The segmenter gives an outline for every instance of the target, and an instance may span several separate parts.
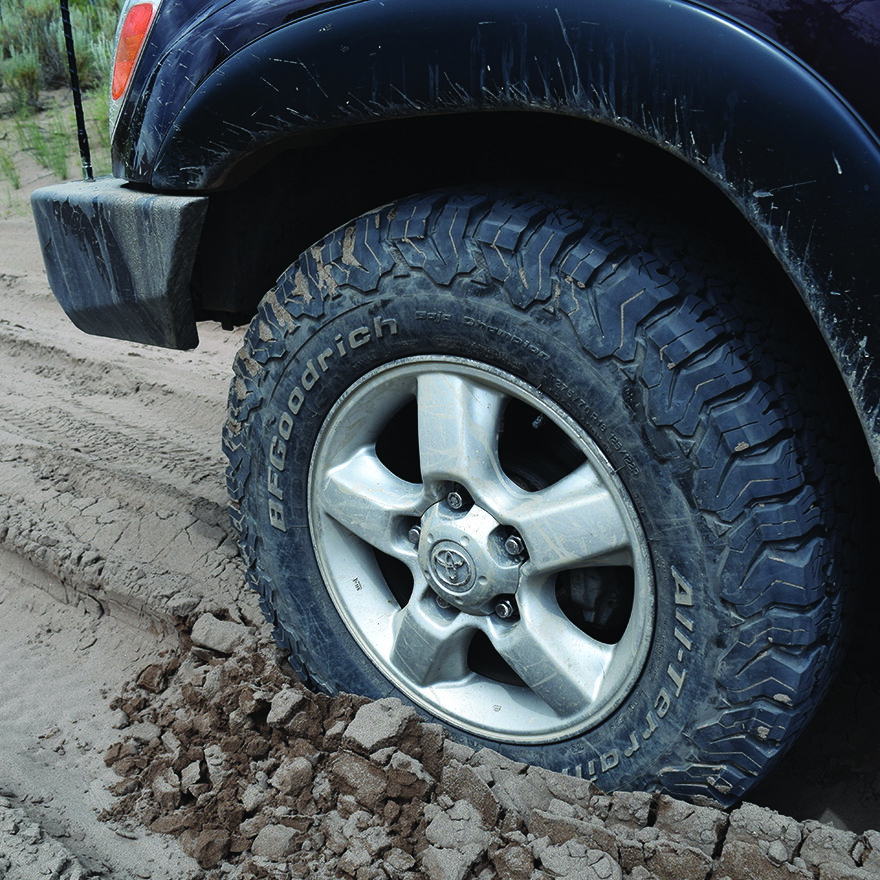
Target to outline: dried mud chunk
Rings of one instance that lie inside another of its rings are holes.
[[[349,876],[354,877],[360,876],[362,870],[370,866],[373,862],[373,857],[362,841],[358,839],[349,840],[349,844],[341,856],[338,865],[339,871]]]
[[[104,762],[107,767],[112,766],[122,759],[132,756],[136,754],[135,750],[131,743],[116,742],[109,746],[106,751],[104,757]]]
[[[435,846],[428,846],[419,858],[427,880],[463,880],[468,876],[472,861],[467,854],[451,849],[440,848]]]
[[[417,713],[410,707],[406,706],[395,698],[389,697],[361,706],[346,729],[342,739],[344,745],[362,754],[371,754],[380,749],[391,746],[398,747],[408,732],[419,720]]]
[[[270,751],[271,745],[269,741],[260,735],[252,735],[245,740],[243,751],[246,756],[251,759],[258,760],[262,760],[266,758]]]
[[[131,725],[126,734],[136,741],[141,743],[148,744],[160,739],[162,732],[161,728],[157,725],[149,721],[141,721]]]
[[[122,777],[126,777],[144,768],[145,762],[141,759],[134,757],[127,757],[115,762],[112,766],[113,772]]]
[[[533,846],[543,868],[553,877],[577,877],[583,880],[622,880],[622,872],[619,865],[607,854],[598,850],[592,850],[583,844],[573,840],[559,846],[554,846],[545,838],[536,841]],[[685,880],[685,875],[678,875],[674,880]]]
[[[528,775],[508,766],[493,766],[491,770],[494,781],[492,793],[502,807],[517,814],[525,821],[534,810],[547,810],[553,797],[543,778],[535,775]],[[474,770],[481,776],[480,770],[486,767],[477,765]]]
[[[323,738],[322,747],[325,751],[329,752],[337,750],[341,743],[343,734],[349,723],[345,720],[341,719],[334,722],[326,731]]]
[[[296,712],[305,707],[307,702],[303,693],[296,689],[288,687],[281,690],[272,698],[267,720],[268,725],[275,727],[285,726],[290,722]]]
[[[246,838],[255,838],[263,828],[272,823],[269,817],[261,813],[259,813],[251,817],[242,821],[238,829],[238,833]]]
[[[171,834],[177,835],[194,825],[194,817],[183,812],[177,812],[168,814],[161,815],[149,826],[151,830],[158,833]]]
[[[231,837],[227,831],[220,829],[209,829],[197,834],[191,831],[185,832],[181,836],[181,843],[185,852],[196,860],[202,869],[210,869],[218,866],[229,852]]]
[[[181,789],[186,792],[190,792],[194,786],[200,782],[202,773],[201,768],[201,763],[198,759],[187,764],[180,772]]]
[[[644,863],[650,871],[663,880],[704,880],[712,870],[712,859],[699,849],[684,843],[664,839],[646,843],[644,847]]]
[[[134,778],[127,778],[113,784],[109,788],[110,792],[115,796],[120,797],[131,794],[139,789],[140,786],[138,780]]]
[[[401,752],[394,752],[388,766],[389,774],[387,792],[387,797],[423,800],[435,786],[435,780],[415,758]]]
[[[467,801],[461,800],[455,802],[449,810],[442,810],[432,804],[425,805],[425,815],[428,820],[425,835],[429,843],[437,847],[456,850],[469,858],[468,866],[472,864],[485,853],[491,841],[490,835],[483,825],[477,809]]]
[[[220,746],[227,755],[234,756],[242,750],[244,740],[239,734],[231,734],[222,738],[220,742]]]
[[[409,838],[416,835],[416,829],[425,822],[422,805],[414,802],[408,802],[401,806],[400,813],[395,825],[395,829],[402,838]]]
[[[194,644],[222,654],[231,654],[249,635],[248,629],[244,626],[230,621],[221,621],[209,613],[202,614],[192,628],[191,637]]]
[[[164,667],[158,664],[151,664],[142,670],[137,677],[136,682],[137,686],[150,692],[156,694],[160,693],[165,690],[167,684],[166,671]]]
[[[499,880],[527,880],[531,878],[534,867],[534,859],[528,847],[518,844],[511,844],[499,850],[492,857],[492,861],[498,876]]]
[[[402,849],[398,848],[393,848],[386,853],[384,860],[385,866],[392,872],[391,876],[397,876],[405,871],[411,870],[416,865],[416,860],[408,853]]]
[[[227,765],[227,760],[226,755],[222,748],[217,744],[210,744],[204,748],[204,758],[211,783],[214,788],[219,788],[231,772]]]
[[[533,810],[528,822],[528,831],[536,838],[547,837],[552,845],[561,846],[571,840],[577,840],[591,849],[598,849],[618,857],[619,849],[619,841],[617,836],[601,822],[580,819],[539,810]]]
[[[350,752],[341,752],[332,763],[330,769],[332,786],[342,794],[350,795],[361,805],[372,811],[380,807],[386,796],[387,776],[385,772],[367,759]]]
[[[436,779],[440,778],[445,763],[444,758],[444,745],[447,738],[445,730],[441,725],[434,723],[421,722],[418,726],[418,734],[421,751],[421,760],[427,771]]]
[[[713,808],[693,805],[663,795],[658,798],[655,826],[672,837],[699,849],[706,855],[711,857],[717,845],[721,831],[727,827],[727,816],[721,811]]]
[[[794,878],[808,877],[813,875],[789,863],[800,848],[804,835],[804,828],[793,819],[783,816],[769,809],[746,803],[729,816],[729,826],[717,870],[722,877],[725,872],[734,876],[737,869],[743,877],[764,880],[790,880]],[[786,863],[782,864],[780,860],[784,853]]]
[[[852,832],[824,825],[814,820],[804,822],[805,838],[799,854],[809,868],[819,869],[820,874],[838,872],[838,876],[844,877],[847,871],[854,873],[857,866],[852,856],[858,842],[858,836]]]
[[[654,796],[647,792],[615,792],[610,798],[599,794],[596,788],[592,786],[594,794],[592,801],[594,805],[600,800],[604,803],[608,822],[616,830],[626,829],[636,831],[647,826],[649,819]]]
[[[443,767],[441,778],[441,790],[451,796],[454,800],[465,799],[474,805],[479,812],[485,827],[493,827],[497,821],[500,809],[498,802],[488,785],[473,768],[456,760],[451,760],[447,766]]]
[[[290,760],[283,761],[270,780],[270,784],[282,794],[290,796],[294,796],[311,786],[313,779],[313,766],[305,757],[296,757]]]
[[[181,797],[181,780],[171,767],[167,767],[156,775],[152,782],[152,792],[157,803],[164,811],[171,811],[176,809],[180,803]]]
[[[239,707],[244,714],[249,716],[267,710],[270,705],[273,698],[269,691],[261,690],[257,690],[249,686],[245,686],[240,692],[238,698],[238,703]]]

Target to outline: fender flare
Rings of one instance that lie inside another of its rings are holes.
[[[432,114],[508,110],[561,113],[620,128],[669,151],[704,174],[726,194],[774,252],[808,305],[848,386],[876,461],[880,464],[880,375],[873,356],[880,350],[880,310],[873,297],[878,280],[877,231],[880,227],[880,143],[833,88],[780,46],[714,11],[680,0],[560,0],[548,5],[524,0],[444,0],[430,4],[404,0],[362,0],[292,20],[234,52],[205,76],[175,117],[151,158],[151,184],[159,190],[208,190],[218,187],[236,164],[259,149],[306,134],[364,123]],[[149,126],[151,106],[143,119],[155,145],[162,125]],[[158,77],[176,75],[164,64]]]

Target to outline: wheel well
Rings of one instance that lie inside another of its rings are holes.
[[[763,260],[777,272],[793,299],[798,295],[762,241],[724,195],[697,170],[657,145],[616,128],[559,114],[528,112],[485,112],[400,120],[345,128],[256,154],[237,167],[228,178],[235,183],[211,196],[193,284],[197,316],[236,325],[250,320],[260,300],[281,273],[304,249],[355,216],[401,197],[433,189],[485,182],[536,180],[577,188],[604,187],[650,199],[706,228],[717,229],[718,240],[741,239],[750,261]]]
[[[772,252],[723,192],[699,171],[659,145],[606,125],[552,113],[481,113],[435,116],[349,127],[254,156],[233,172],[234,186],[212,194],[192,282],[197,318],[217,320],[229,327],[249,322],[265,292],[302,251],[351,218],[401,197],[438,188],[485,182],[530,180],[575,188],[613,187],[623,196],[659,204],[663,211],[696,228],[704,239],[713,240],[772,291],[789,332],[817,355],[830,399],[849,400],[848,391],[817,327],[796,288]],[[847,407],[854,429],[860,433],[852,406]]]

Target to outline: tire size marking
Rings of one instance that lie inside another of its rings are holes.
[[[640,469],[622,442],[613,432],[609,433],[607,424],[599,413],[585,400],[566,384],[556,377],[551,375],[544,378],[548,385],[552,385],[552,389],[556,396],[562,398],[578,411],[590,422],[593,427],[602,433],[607,441],[622,460],[621,468],[625,468],[632,475],[637,477],[640,473]]]
[[[658,729],[662,720],[669,713],[674,701],[681,697],[687,677],[687,671],[683,664],[693,646],[694,620],[682,609],[694,606],[693,589],[673,565],[670,569],[675,587],[675,617],[676,625],[673,632],[675,638],[681,645],[677,652],[678,668],[672,661],[667,664],[666,675],[671,685],[661,686],[651,708],[645,714],[644,726],[640,725],[628,735],[629,744],[622,749],[612,749],[595,759],[562,769],[561,773],[595,781],[601,773],[606,772],[618,766],[622,760],[632,757],[640,748],[643,742],[647,742]]]
[[[398,334],[397,320],[378,317],[373,318],[372,328],[366,325],[356,327],[347,334],[336,334],[333,340],[333,347],[326,348],[313,359],[308,360],[299,381],[288,397],[287,408],[278,419],[277,432],[270,440],[267,473],[267,505],[270,525],[282,532],[287,532],[284,505],[284,493],[281,476],[285,466],[287,451],[287,442],[291,437],[294,426],[294,416],[298,415],[305,401],[307,393],[317,385],[323,374],[328,372],[335,362],[346,356],[350,351],[382,338],[386,334],[393,336]]]

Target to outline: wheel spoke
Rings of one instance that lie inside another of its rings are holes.
[[[418,686],[425,687],[441,682],[463,680],[469,673],[466,660],[468,647],[474,631],[467,615],[445,612],[438,608],[432,594],[426,593],[418,597],[414,594],[410,602],[396,614],[394,622],[394,643],[389,657],[396,669]]]
[[[451,480],[466,484],[472,493],[478,495],[481,486],[494,486],[503,476],[497,457],[498,433],[507,396],[464,377],[450,373],[432,372],[419,376],[417,398],[420,465],[424,480]]]
[[[510,509],[504,511],[505,516],[519,531],[528,550],[532,571],[546,573],[598,564],[627,564],[631,556],[626,551],[631,542],[625,522],[614,496],[600,482],[593,467],[586,463],[558,482],[540,491],[516,496]]]
[[[398,526],[399,518],[418,516],[423,498],[422,486],[409,483],[396,476],[383,465],[372,448],[362,447],[346,460],[327,470],[320,490],[313,496],[323,511],[370,545],[386,553],[399,556],[406,545],[401,543],[402,531]]]
[[[577,715],[597,699],[614,653],[614,648],[591,639],[566,618],[550,592],[539,590],[520,595],[520,620],[512,626],[495,628],[491,637],[495,648],[531,690],[561,717]]]

